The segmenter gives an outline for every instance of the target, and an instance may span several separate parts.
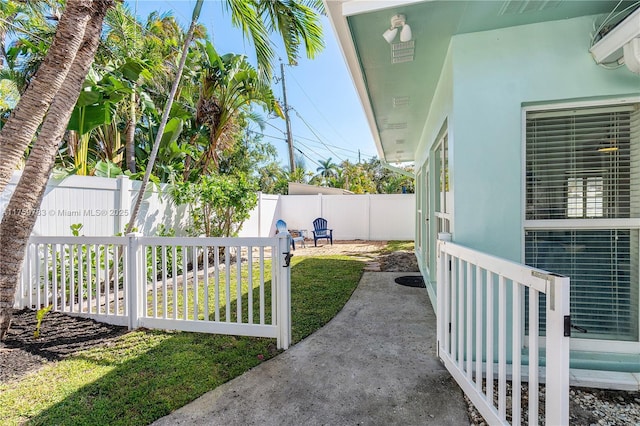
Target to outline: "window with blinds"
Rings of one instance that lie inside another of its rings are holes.
[[[618,220],[640,218],[640,104],[576,108],[526,112],[526,177],[525,264],[569,276],[571,280],[571,307],[572,321],[588,331],[579,338],[637,341],[639,324],[640,239],[639,230],[631,223]]]
[[[638,104],[611,107],[583,108],[533,112],[528,112],[526,120],[526,166],[527,170],[526,189],[527,202],[526,220],[581,218],[623,218],[638,217],[640,210],[640,198],[632,183],[637,182],[640,171],[640,162],[637,154],[640,147],[631,143],[633,134],[637,143],[640,124]]]

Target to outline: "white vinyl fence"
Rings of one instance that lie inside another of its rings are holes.
[[[312,221],[318,217],[324,217],[334,232],[334,240],[413,240],[415,232],[415,194],[315,195],[273,195],[258,193],[258,203],[239,233],[239,237],[266,237],[275,235],[275,222],[282,218],[287,224],[289,229],[308,230],[307,235],[311,235]],[[62,180],[50,180],[40,208],[37,213],[38,217],[32,235],[71,236],[71,225],[82,224],[80,235],[91,236],[112,236],[122,234],[129,220],[132,207],[139,192],[140,182],[131,180],[127,177],[107,178],[88,176],[70,176]],[[135,228],[144,235],[161,235],[160,230],[174,230],[177,236],[185,236],[189,218],[186,206],[178,206],[170,200],[168,184],[149,185],[144,197]],[[20,172],[15,172],[11,181],[0,197],[0,218],[3,213],[19,180]]]
[[[144,237],[139,234],[130,234],[124,237],[32,237],[28,245],[20,285],[16,292],[16,308],[38,309],[49,306],[54,310],[132,328],[140,327],[276,338],[278,348],[288,348],[291,339],[290,300],[289,236],[285,233],[273,238],[220,238]]]
[[[439,241],[438,287],[437,292],[438,348],[440,357],[463,390],[489,424],[521,424],[523,409],[528,411],[528,425],[539,425],[539,383],[545,380],[545,425],[566,425],[569,421],[569,352],[570,328],[569,305],[569,278],[556,275],[495,257],[446,241]],[[523,377],[528,383],[528,398],[523,398],[521,388]],[[545,367],[540,364],[539,350],[544,350]],[[546,300],[540,311],[539,300]],[[509,376],[511,380],[510,391],[507,386]],[[528,401],[524,408],[521,401]]]

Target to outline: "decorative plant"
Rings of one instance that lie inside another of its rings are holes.
[[[40,330],[42,321],[46,314],[52,309],[53,305],[49,305],[49,306],[42,308],[37,311],[36,316],[37,321],[36,328],[34,332],[34,337],[39,339],[40,335]]]

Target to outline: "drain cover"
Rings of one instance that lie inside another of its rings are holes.
[[[395,281],[398,284],[410,287],[426,288],[423,277],[421,276],[402,276],[396,278]]]

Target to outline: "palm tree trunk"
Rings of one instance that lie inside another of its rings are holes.
[[[135,148],[135,140],[136,114],[137,96],[135,90],[136,85],[134,85],[134,89],[131,95],[130,104],[130,112],[126,127],[125,140],[126,163],[125,166],[131,173],[136,173]]]
[[[4,190],[19,162],[41,123],[54,97],[64,82],[70,67],[80,47],[90,15],[92,0],[69,0],[59,23],[54,39],[44,60],[4,126],[0,132],[0,183],[0,193]]]
[[[94,0],[89,8],[82,9],[90,19],[83,31],[83,43],[78,51],[61,88],[54,97],[34,147],[28,159],[22,176],[11,199],[0,224],[0,339],[3,339],[9,327],[13,308],[16,286],[18,282],[28,240],[37,219],[36,212],[41,203],[60,142],[63,136],[75,104],[94,57],[99,42],[103,19],[108,9],[114,4],[114,0]]]
[[[130,233],[134,226],[150,177],[157,155],[162,138],[168,119],[174,98],[177,92],[188,54],[189,47],[193,38],[203,1],[204,0],[198,0],[194,8],[192,19],[184,44],[179,64],[173,84],[167,100],[152,149],[138,195],[131,213],[130,219],[126,228],[125,233]]]

